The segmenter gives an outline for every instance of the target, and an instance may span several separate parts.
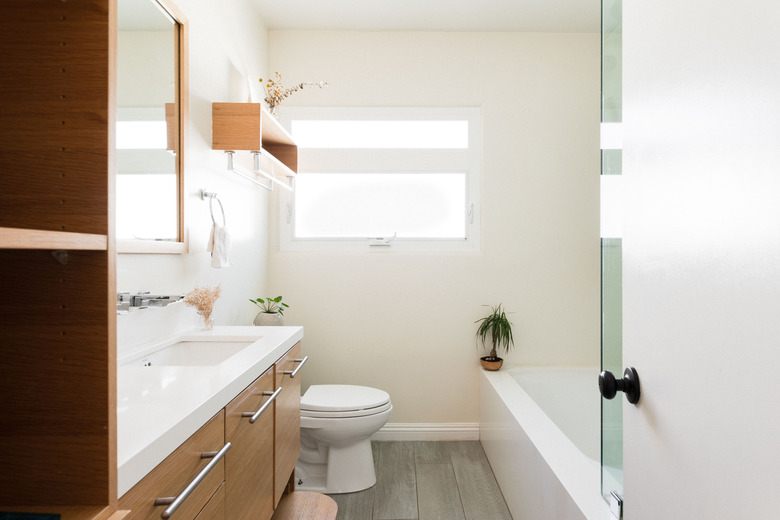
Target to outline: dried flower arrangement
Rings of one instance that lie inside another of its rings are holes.
[[[270,113],[277,117],[277,110],[282,101],[297,91],[304,88],[306,86],[310,86],[320,88],[324,88],[329,85],[325,82],[309,82],[301,83],[289,88],[285,88],[281,83],[281,76],[279,72],[274,72],[274,79],[268,79],[263,86],[266,93],[265,101],[269,106]],[[260,77],[260,83],[263,84],[263,79]]]
[[[196,287],[191,291],[185,294],[184,303],[188,306],[195,308],[197,312],[202,318],[204,322],[204,329],[211,329],[213,326],[213,319],[212,314],[214,306],[221,293],[221,286],[219,285],[213,288],[203,287]]]

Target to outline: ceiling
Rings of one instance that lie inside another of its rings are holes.
[[[268,28],[274,30],[437,31],[580,32],[600,32],[600,0],[252,0]]]

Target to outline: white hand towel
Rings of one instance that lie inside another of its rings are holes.
[[[207,251],[211,253],[211,267],[218,268],[228,267],[232,265],[229,258],[230,252],[230,236],[225,226],[220,226],[214,223],[211,230],[209,241],[207,247]]]

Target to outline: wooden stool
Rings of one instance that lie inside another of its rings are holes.
[[[336,502],[331,498],[326,495],[314,492],[300,491],[295,491],[291,493],[283,495],[271,520],[335,520],[337,515],[338,508]]]

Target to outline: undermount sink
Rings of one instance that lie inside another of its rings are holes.
[[[234,340],[230,339],[210,340],[182,340],[122,364],[126,366],[214,366],[222,363],[253,343],[259,338],[248,340],[242,338]]]

